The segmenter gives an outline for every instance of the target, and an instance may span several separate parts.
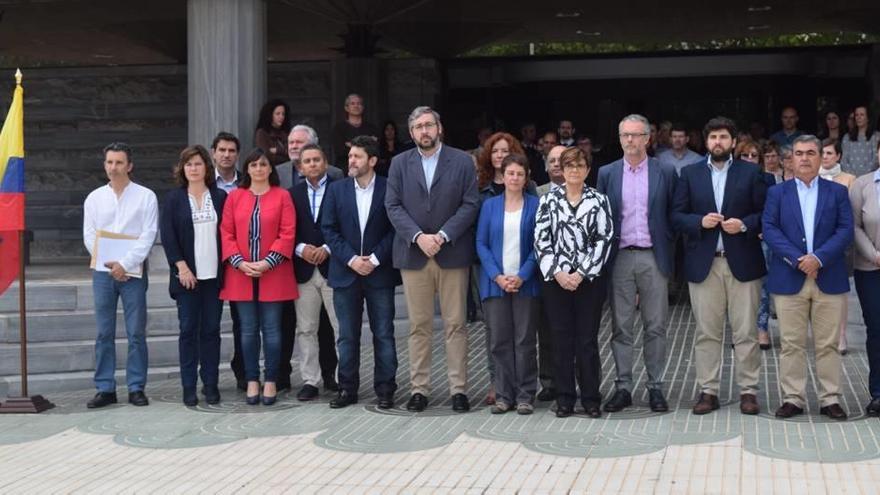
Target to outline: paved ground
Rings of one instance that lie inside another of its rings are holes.
[[[534,416],[492,415],[482,404],[466,415],[451,412],[446,390],[444,353],[438,336],[433,369],[434,390],[428,412],[411,414],[402,407],[409,394],[405,335],[398,338],[401,365],[397,409],[382,411],[374,407],[368,358],[362,372],[361,404],[340,411],[327,408],[328,393],[318,403],[302,404],[286,393],[275,407],[247,406],[227,373],[222,380],[223,402],[217,406],[183,407],[176,379],[148,385],[153,404],[147,408],[119,405],[92,412],[83,407],[92,391],[77,391],[51,397],[58,407],[39,416],[0,416],[0,493],[69,492],[155,492],[428,493],[687,493],[876,493],[880,474],[880,421],[863,417],[867,377],[863,329],[850,328],[850,354],[845,357],[844,405],[852,417],[845,423],[829,422],[819,415],[812,384],[808,414],[791,422],[772,419],[772,410],[780,403],[776,377],[778,348],[763,353],[764,377],[760,400],[764,413],[756,417],[740,416],[730,372],[731,348],[726,343],[721,410],[701,418],[689,414],[696,394],[692,365],[693,321],[685,300],[673,307],[669,327],[669,358],[666,373],[671,412],[660,415],[649,413],[644,392],[637,393],[635,408],[597,420],[581,416],[558,420],[547,403],[540,403]],[[474,324],[471,333],[470,395],[475,403],[488,389],[482,324]],[[613,373],[607,314],[601,336],[605,395],[611,392]],[[644,380],[641,366],[636,375]]]

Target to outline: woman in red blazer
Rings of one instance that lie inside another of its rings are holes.
[[[263,404],[268,405],[275,403],[277,391],[275,383],[279,365],[280,351],[282,302],[297,299],[298,293],[291,262],[294,246],[296,213],[289,193],[280,187],[279,177],[264,151],[258,148],[249,154],[243,162],[245,169],[237,189],[230,193],[225,203],[221,226],[222,256],[225,263],[224,286],[220,294],[221,299],[236,302],[241,323],[241,337],[247,387],[247,404],[256,405],[260,400],[259,361],[262,333],[264,362]]]

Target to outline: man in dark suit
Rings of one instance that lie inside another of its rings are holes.
[[[394,157],[390,168],[385,201],[388,216],[396,231],[393,246],[393,265],[401,271],[411,327],[409,341],[411,368],[412,395],[407,405],[409,411],[425,410],[430,389],[431,354],[435,295],[439,297],[445,337],[449,383],[453,410],[467,412],[471,408],[466,394],[467,378],[467,329],[465,325],[465,301],[468,284],[468,270],[475,258],[474,224],[480,207],[473,159],[463,151],[441,144],[442,128],[438,114],[429,107],[422,106],[413,110],[408,119],[410,134],[417,146]]]
[[[676,178],[674,168],[647,156],[647,148],[650,132],[650,124],[644,116],[634,114],[626,117],[619,123],[619,138],[625,157],[599,169],[598,190],[607,195],[611,206],[615,229],[615,236],[610,257],[612,327],[612,348],[617,372],[616,391],[603,408],[609,412],[619,411],[632,404],[634,327],[637,295],[644,329],[644,359],[648,378],[649,404],[653,412],[668,411],[668,406],[662,391],[662,381],[666,355],[666,324],[668,313],[668,280],[673,270],[673,231],[670,219]]]
[[[736,131],[734,122],[724,117],[716,117],[708,122],[704,129],[708,158],[681,168],[675,195],[673,218],[676,228],[686,237],[684,264],[692,307],[697,326],[694,349],[697,384],[700,388],[700,399],[691,412],[698,415],[706,414],[719,408],[719,381],[722,359],[722,343],[726,319],[730,320],[736,359],[736,380],[740,390],[740,409],[743,414],[758,414],[757,390],[760,370],[760,352],[757,341],[756,328],[762,278],[766,272],[760,238],[760,220],[764,205],[767,187],[760,169],[751,163],[733,159]]]
[[[296,212],[296,240],[294,262],[294,269],[300,296],[295,302],[296,318],[296,345],[300,351],[300,370],[304,384],[297,396],[298,400],[306,401],[318,398],[318,384],[324,379],[319,361],[318,331],[322,304],[326,309],[335,335],[339,328],[332,302],[333,291],[327,281],[331,249],[325,242],[321,228],[322,207],[327,187],[331,180],[326,173],[328,163],[322,149],[316,145],[307,145],[302,148],[299,168],[305,180],[290,189]]]
[[[781,346],[779,379],[783,394],[783,405],[775,412],[778,418],[789,418],[804,412],[807,364],[806,348],[808,328],[812,330],[816,361],[816,381],[819,394],[820,413],[836,420],[845,420],[848,416],[839,404],[841,363],[838,349],[840,316],[849,285],[845,251],[853,241],[854,233],[853,215],[846,187],[818,177],[821,160],[821,143],[814,135],[802,135],[793,140],[794,179],[769,188],[762,221],[765,241],[772,251],[767,284],[768,291],[774,295],[781,336]]]
[[[349,178],[334,182],[328,189],[323,208],[322,229],[326,240],[331,249],[329,272],[329,283],[333,290],[334,307],[339,323],[339,394],[330,403],[330,408],[340,408],[357,403],[360,380],[360,347],[363,309],[366,302],[374,348],[374,375],[373,380],[379,408],[386,409],[393,407],[398,365],[393,322],[395,314],[395,287],[400,284],[400,274],[392,265],[391,255],[394,232],[384,207],[386,180],[374,172],[379,154],[378,140],[370,136],[357,136],[351,140],[349,151]]]

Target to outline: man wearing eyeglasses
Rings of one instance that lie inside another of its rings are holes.
[[[440,139],[443,131],[439,115],[429,107],[419,106],[412,111],[408,120],[410,134],[417,147],[395,156],[390,165],[385,201],[388,217],[395,230],[392,255],[393,266],[401,271],[410,324],[409,347],[412,395],[407,404],[407,410],[418,412],[426,409],[431,385],[431,361],[435,295],[439,298],[441,314],[443,318],[448,377],[453,411],[466,412],[471,408],[467,396],[467,369],[468,339],[465,321],[468,271],[475,258],[474,224],[479,210],[479,197],[473,160],[467,153],[443,144]]]
[[[816,381],[821,414],[835,420],[846,420],[847,414],[840,405],[840,385],[841,363],[838,347],[840,328],[840,316],[849,285],[845,251],[854,239],[854,223],[847,188],[832,181],[819,179],[822,143],[814,135],[803,135],[794,139],[792,148],[794,179],[769,188],[762,220],[765,241],[772,253],[767,281],[768,291],[774,295],[779,322],[782,349],[780,354],[779,379],[783,394],[783,403],[775,413],[778,418],[789,418],[804,413],[806,390],[808,329],[812,330],[816,364]]]
[[[657,158],[662,162],[672,165],[675,169],[678,175],[686,165],[700,161],[703,157],[688,148],[688,144],[689,140],[686,126],[681,123],[674,123],[671,129],[670,136],[671,148],[665,150],[658,154]]]
[[[668,312],[668,280],[673,272],[673,244],[674,238],[670,217],[676,178],[675,168],[648,156],[647,149],[650,133],[650,124],[644,116],[634,114],[626,117],[619,124],[620,143],[624,153],[623,158],[601,168],[599,173],[598,190],[609,197],[615,228],[615,236],[606,274],[610,274],[612,321],[612,347],[617,373],[614,396],[603,406],[606,412],[617,412],[631,405],[634,384],[633,373],[634,328],[637,297],[644,329],[643,348],[650,408],[655,412],[668,411],[668,405],[662,391],[666,352],[666,323]]]

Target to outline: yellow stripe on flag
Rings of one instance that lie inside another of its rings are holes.
[[[23,89],[20,83],[20,72],[17,71],[16,76],[17,82],[12,101],[6,119],[0,132],[0,183],[5,175],[8,162],[11,157],[24,158],[23,121]]]

